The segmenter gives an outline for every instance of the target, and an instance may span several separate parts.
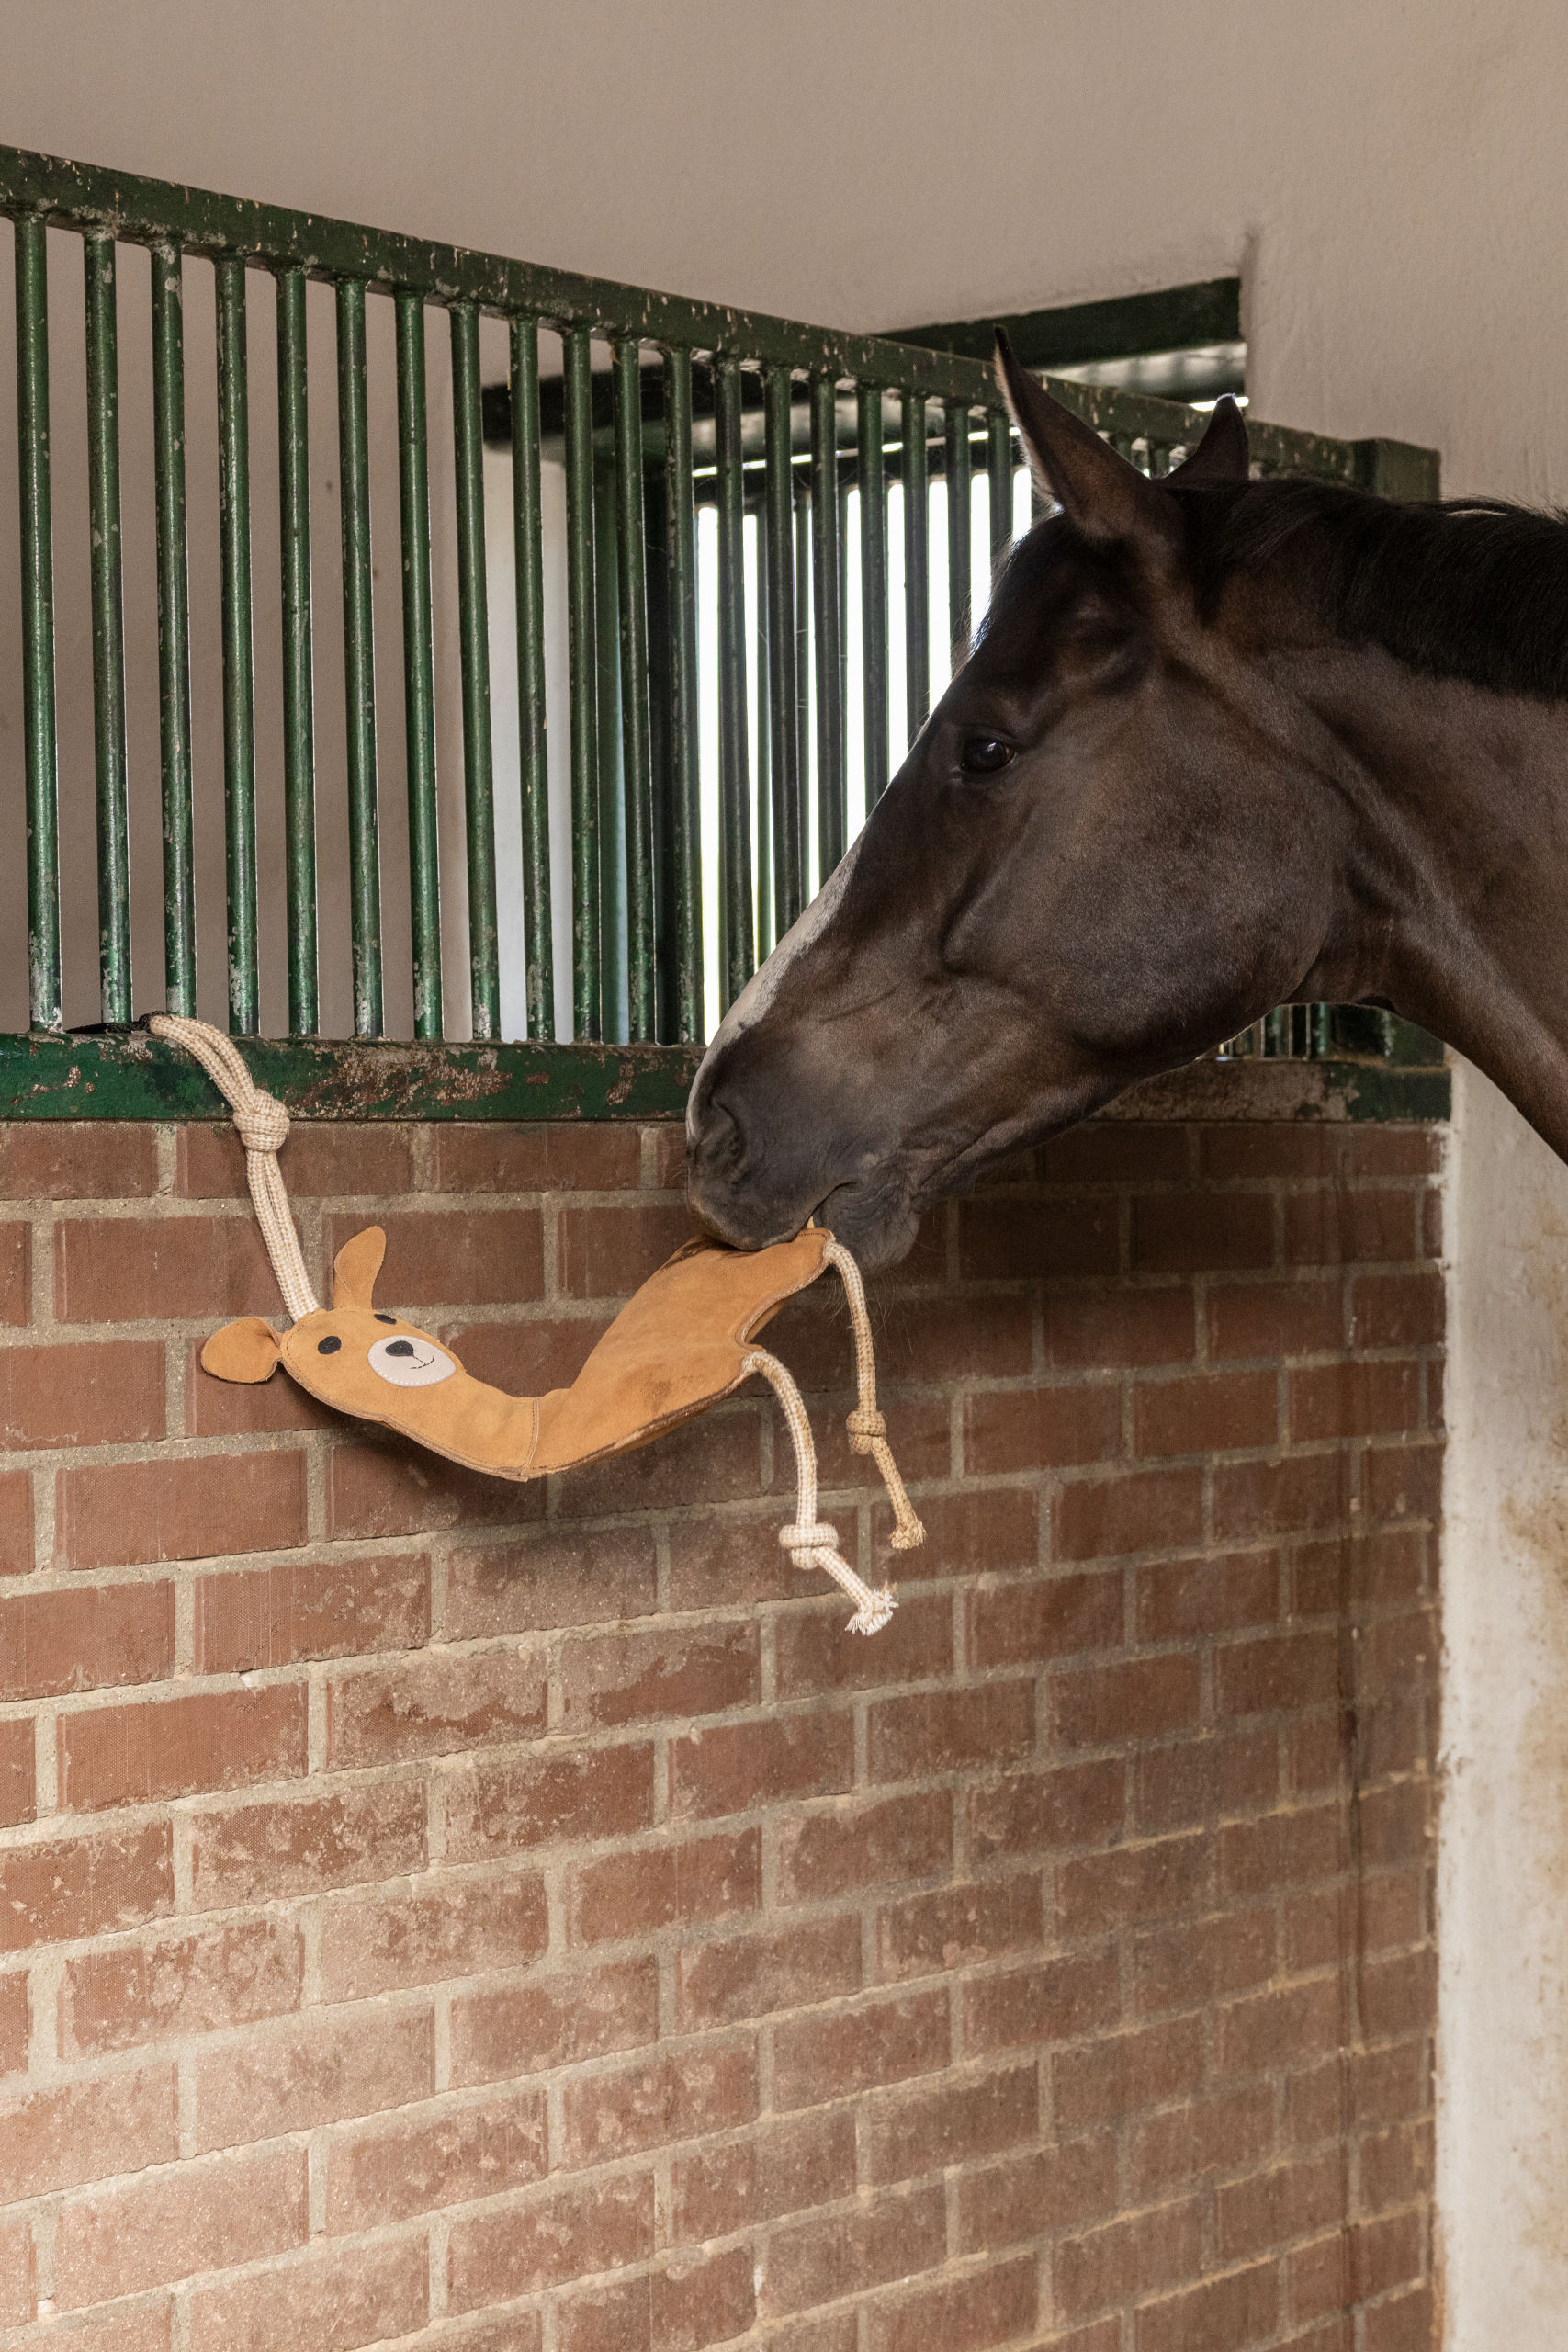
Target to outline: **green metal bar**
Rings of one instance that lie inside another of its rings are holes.
[[[987,428],[990,545],[993,567],[1013,543],[1012,494],[1013,460],[1011,423],[1005,412],[993,410],[987,416]]]
[[[32,1028],[55,1031],[62,1026],[58,844],[58,772],[53,624],[46,228],[41,218],[32,214],[16,221],[16,295],[24,704],[24,756],[27,799],[29,1003]]]
[[[795,819],[800,866],[799,890],[802,907],[813,897],[810,854],[812,787],[811,761],[811,486],[808,469],[791,466],[791,478],[794,520],[793,568],[795,616],[792,659],[795,685],[795,740],[796,750]]]
[[[944,465],[947,492],[949,609],[950,635],[954,670],[968,657],[971,626],[971,531],[972,474],[969,409],[964,403],[951,402],[946,409]]]
[[[846,845],[847,816],[841,656],[840,506],[838,480],[835,384],[830,377],[818,375],[811,385],[811,560],[815,674],[818,831],[819,879],[825,883],[841,859]]]
[[[755,967],[750,835],[744,563],[744,502],[740,371],[738,358],[723,354],[715,364],[716,443],[718,531],[719,717],[722,1011],[741,992]]]
[[[245,265],[227,258],[216,265],[223,692],[229,1028],[233,1035],[254,1035],[259,1030],[254,650],[253,647]]]
[[[383,1027],[370,501],[369,497],[364,280],[352,277],[338,284],[336,294],[345,692],[350,842],[354,1017],[355,1036],[378,1037]]]
[[[665,360],[665,454],[668,543],[671,808],[675,873],[674,908],[675,1037],[682,1043],[703,1036],[703,954],[697,595],[694,500],[693,478],[693,382],[691,352],[677,346]]]
[[[294,1036],[312,1035],[319,1027],[314,772],[311,577],[305,276],[299,270],[286,270],[277,278],[277,344],[285,820],[289,1028]]]
[[[786,368],[771,368],[764,376],[764,494],[767,521],[765,597],[768,611],[770,758],[775,937],[782,938],[804,907],[804,862],[801,823],[795,634],[795,529],[791,455],[791,379]]]
[[[438,1039],[444,1033],[444,1012],[431,564],[424,308],[423,297],[400,288],[395,297],[400,475],[404,688],[414,1035],[419,1039]]]
[[[633,1042],[652,1041],[657,1033],[651,765],[649,738],[640,349],[629,337],[614,346],[615,500],[621,665],[622,760],[627,879],[627,968],[628,1035]]]
[[[594,451],[594,563],[596,667],[597,831],[599,867],[601,1035],[617,1043],[626,1036],[626,812],[621,743],[620,598],[616,550],[616,501],[614,454],[601,440]]]
[[[99,922],[100,1017],[107,1023],[129,1023],[132,1016],[118,377],[118,334],[115,245],[111,237],[96,234],[84,239],[88,428],[90,553],[95,706],[95,756]]]
[[[889,777],[889,738],[887,699],[887,563],[886,470],[884,458],[881,387],[863,384],[857,390],[857,428],[860,493],[862,641],[863,703],[865,795],[868,814],[885,789]]]
[[[182,259],[177,246],[164,245],[153,250],[152,269],[154,413],[154,461],[158,590],[166,1010],[191,1016],[197,1012],[193,842],[193,789],[190,705],[188,576],[186,518],[185,414]]]
[[[573,983],[574,1035],[578,1040],[596,1040],[601,1035],[600,926],[593,504],[594,495],[590,339],[586,326],[570,330],[563,339],[563,352],[573,878]]]
[[[754,808],[749,811],[752,831],[755,889],[755,953],[758,965],[764,963],[777,939],[775,925],[772,708],[773,699],[771,649],[773,637],[768,593],[770,516],[765,495],[755,512],[756,548],[755,666],[756,692]]]
[[[525,1005],[529,1038],[553,1040],[555,1017],[547,735],[543,538],[539,438],[538,324],[529,316],[510,321],[510,369],[514,555],[518,650],[520,775],[525,947]]]
[[[469,957],[473,1033],[476,1039],[500,1036],[500,1020],[492,740],[491,736],[479,311],[472,304],[458,304],[450,312],[454,404],[460,654],[463,709]]]
[[[901,401],[905,580],[906,680],[908,740],[911,745],[924,724],[930,709],[930,670],[929,516],[927,424],[924,395],[906,390]]]

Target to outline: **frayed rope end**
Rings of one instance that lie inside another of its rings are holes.
[[[894,1588],[887,1586],[871,1593],[846,1625],[846,1632],[870,1635],[883,1629],[898,1605]]]

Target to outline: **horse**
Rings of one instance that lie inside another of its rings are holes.
[[[1163,481],[1145,478],[1026,374],[998,335],[998,370],[1036,480],[1055,504],[1005,560],[982,631],[848,855],[729,1010],[697,1070],[688,1104],[688,1199],[712,1235],[750,1250],[793,1236],[815,1217],[874,1270],[907,1252],[925,1208],[1154,1075],[1189,1063],[1283,1002],[1325,1001],[1385,1007],[1433,1032],[1483,1069],[1562,1157],[1568,1148],[1568,521],[1490,501],[1408,505],[1318,481],[1252,481],[1242,414],[1222,401],[1192,455]]]

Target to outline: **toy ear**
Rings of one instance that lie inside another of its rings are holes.
[[[382,1227],[371,1226],[351,1238],[337,1254],[334,1262],[333,1306],[369,1308],[373,1302],[374,1286],[385,1255],[386,1238]]]
[[[199,1361],[207,1373],[233,1383],[256,1384],[269,1379],[281,1357],[281,1342],[276,1332],[260,1317],[248,1317],[226,1325],[209,1337],[203,1348]]]

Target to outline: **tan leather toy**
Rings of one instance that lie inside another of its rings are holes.
[[[849,1629],[870,1634],[886,1623],[896,1604],[891,1588],[871,1589],[839,1552],[836,1530],[816,1519],[816,1453],[800,1394],[786,1366],[751,1342],[780,1306],[832,1264],[843,1279],[855,1334],[859,1401],[848,1422],[853,1450],[875,1458],[894,1509],[894,1548],[919,1544],[924,1533],[898,1477],[876,1402],[874,1361],[862,1282],[853,1260],[827,1232],[814,1227],[765,1251],[739,1252],[694,1238],[648,1279],[591,1351],[572,1385],[535,1397],[515,1396],[472,1377],[448,1347],[374,1301],[387,1241],[378,1226],[359,1232],[336,1254],[332,1306],[321,1307],[311,1290],[276,1160],[289,1124],[282,1104],[254,1087],[239,1052],[222,1033],[183,1016],[155,1015],[149,1027],[195,1054],[231,1106],[246,1154],[251,1193],[292,1326],[282,1334],[255,1315],[225,1325],[205,1343],[200,1362],[211,1375],[245,1384],[267,1380],[280,1364],[310,1394],[339,1411],[379,1423],[446,1458],[489,1475],[525,1481],[639,1447],[736,1390],[754,1373],[767,1379],[781,1402],[795,1451],[799,1490],[796,1521],[778,1539],[800,1566],[826,1569],[857,1603]]]

